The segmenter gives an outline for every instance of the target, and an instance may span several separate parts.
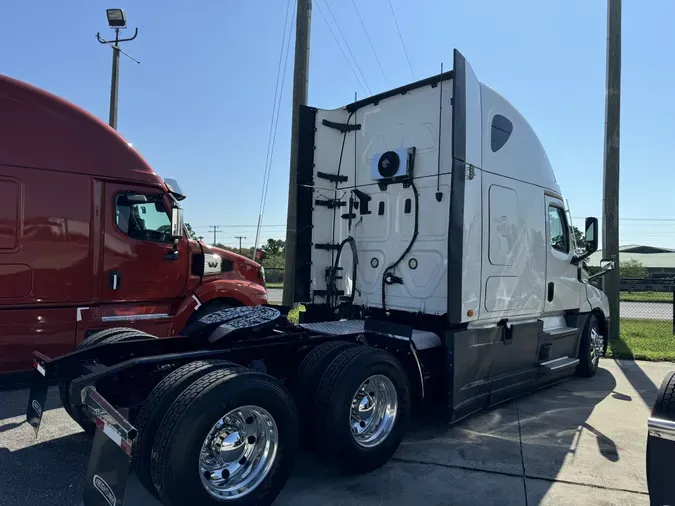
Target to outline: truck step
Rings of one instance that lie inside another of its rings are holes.
[[[561,337],[564,335],[574,334],[578,333],[579,328],[569,327],[562,327],[552,328],[544,331],[552,337]]]
[[[540,363],[539,366],[542,372],[546,373],[555,372],[568,368],[575,367],[579,362],[579,358],[564,357],[559,358]]]

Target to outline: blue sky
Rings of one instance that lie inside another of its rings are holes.
[[[107,120],[111,61],[110,49],[97,43],[94,34],[109,35],[104,8],[125,7],[130,27],[139,26],[139,37],[123,48],[142,62],[138,65],[122,57],[120,84],[119,130],[143,154],[160,175],[178,178],[190,197],[185,201],[186,217],[205,236],[210,224],[222,225],[219,241],[234,245],[234,235],[248,236],[244,243],[253,244],[287,0],[218,0],[108,3],[97,0],[72,0],[65,2],[38,0],[30,2],[7,2],[3,7],[1,73],[30,82],[64,97]],[[544,144],[574,217],[601,216],[606,32],[606,2],[599,0],[537,1],[392,0],[417,80],[452,66],[452,48],[458,47],[471,63],[478,78],[503,94],[528,118]],[[675,76],[673,63],[675,3],[665,0],[624,1],[620,205],[622,218],[674,219],[668,222],[622,220],[621,243],[651,244],[675,248],[675,213],[673,206],[675,171],[672,152],[675,129],[672,88]],[[373,94],[413,80],[386,0],[355,0],[383,66],[388,83],[383,76],[356,16],[352,0],[314,0],[309,104],[330,109],[365,95],[322,18],[323,13],[340,39],[326,3],[339,25]],[[265,217],[264,237],[282,237],[285,222],[289,155],[292,63],[288,62]]]

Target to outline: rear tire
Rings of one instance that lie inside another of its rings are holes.
[[[594,376],[597,372],[599,364],[600,352],[601,346],[597,346],[597,340],[601,338],[599,322],[595,314],[590,314],[583,331],[580,342],[578,355],[579,361],[577,368],[577,374],[583,377],[589,378]]]
[[[387,462],[396,451],[403,437],[410,412],[410,387],[406,373],[400,363],[391,353],[375,348],[359,346],[342,350],[327,368],[318,387],[313,409],[313,441],[315,449],[326,461],[334,463],[350,474],[372,471]]]
[[[238,486],[238,480],[245,482],[247,476],[251,479],[238,495],[230,495],[226,503],[237,506],[267,505],[272,503],[289,478],[296,457],[298,441],[298,420],[294,401],[284,387],[275,379],[265,374],[248,369],[227,367],[204,375],[185,389],[166,412],[156,434],[152,452],[151,471],[153,483],[163,503],[167,506],[183,506],[187,504],[222,506],[224,498],[218,499],[208,491],[219,479],[223,489]],[[210,463],[220,459],[231,464],[232,474],[228,473],[226,478],[219,478],[221,471],[201,472],[205,457]],[[263,411],[263,415],[246,415],[245,420],[233,425],[231,418],[253,410]],[[251,433],[258,433],[261,439],[251,438]],[[253,457],[259,451],[263,452],[259,460]],[[210,453],[218,449],[217,458]],[[250,455],[250,461],[240,455]],[[258,468],[265,470],[258,475]],[[239,469],[244,469],[243,478]]]
[[[128,328],[114,328],[101,331],[91,335],[76,346],[75,350],[79,350],[85,348],[96,345],[136,339],[156,339],[156,337],[143,332]],[[86,415],[83,408],[74,406],[70,400],[69,389],[70,383],[66,382],[59,384],[59,394],[63,407],[72,419],[83,429],[85,433],[92,434],[95,432],[96,426]]]
[[[332,341],[321,344],[310,351],[302,360],[291,382],[290,388],[297,405],[301,426],[301,432],[309,434],[311,430],[311,421],[316,392],[321,379],[329,366],[333,361],[343,350],[357,345],[342,341]],[[310,438],[304,438],[300,441],[303,446],[309,446]]]
[[[151,468],[152,450],[158,428],[166,412],[179,395],[184,391],[187,386],[209,373],[227,367],[235,370],[238,365],[222,360],[199,360],[182,366],[169,374],[156,385],[142,405],[135,421],[135,426],[138,430],[138,435],[132,446],[132,461],[139,480],[152,495],[159,499],[158,494],[152,482]]]

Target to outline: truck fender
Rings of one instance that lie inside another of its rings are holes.
[[[240,305],[253,306],[267,303],[266,293],[265,289],[258,285],[248,282],[243,282],[239,280],[214,280],[205,283],[199,286],[192,295],[186,297],[179,307],[174,318],[173,334],[180,332],[186,325],[191,315],[203,305],[215,300],[224,300],[235,305]]]

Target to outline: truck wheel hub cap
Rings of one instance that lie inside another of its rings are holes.
[[[243,406],[227,413],[214,424],[204,440],[199,456],[199,472],[203,486],[210,495],[221,501],[234,500],[247,495],[263,481],[272,467],[276,457],[279,441],[278,429],[274,418],[263,408],[256,406]]]
[[[590,352],[591,360],[594,364],[599,361],[599,358],[602,354],[604,350],[604,337],[598,333],[597,328],[593,327],[590,334]]]
[[[392,381],[384,375],[373,375],[368,378],[360,385],[352,399],[350,414],[350,424],[352,435],[357,444],[366,448],[375,447],[384,441],[389,435],[394,427],[398,410],[398,401],[396,389]]]

